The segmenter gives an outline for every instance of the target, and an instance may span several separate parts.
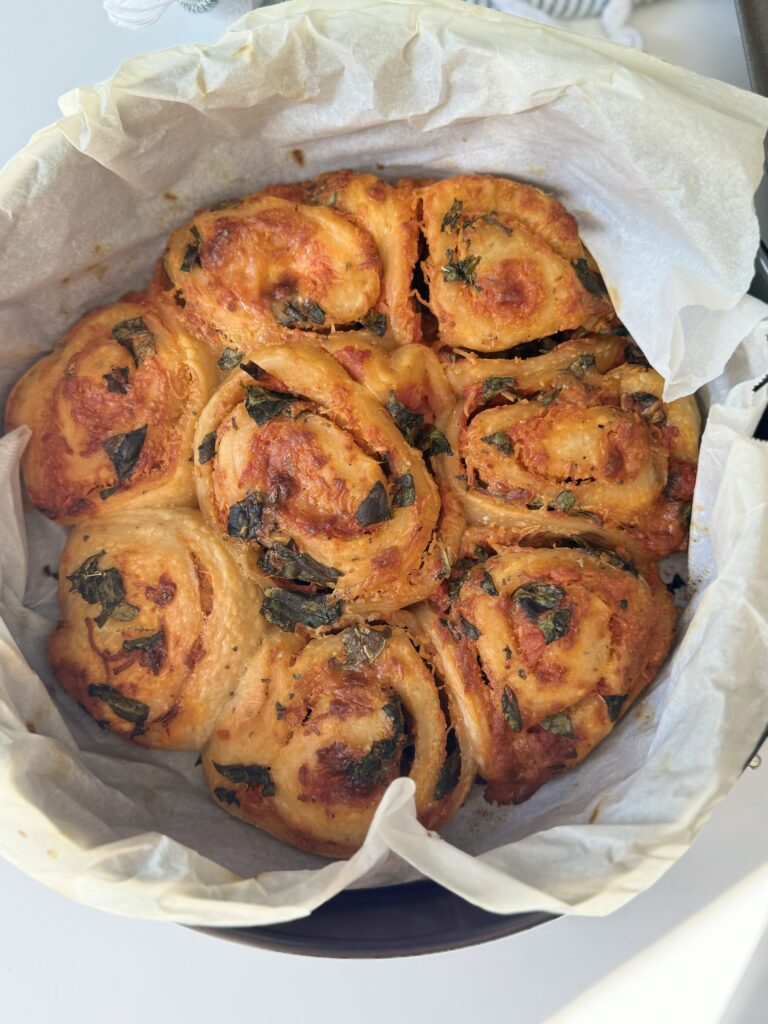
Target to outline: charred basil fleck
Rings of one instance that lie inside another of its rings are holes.
[[[549,511],[560,511],[565,513],[569,513],[573,510],[576,503],[576,499],[572,490],[563,490],[555,497],[554,501],[548,504]]]
[[[275,785],[271,775],[270,768],[259,764],[235,764],[223,765],[213,762],[215,770],[230,782],[237,784],[245,784],[250,787],[261,787],[262,795],[266,797],[273,796],[276,791]]]
[[[71,592],[77,592],[88,604],[101,604],[101,610],[95,620],[98,627],[102,627],[110,616],[119,621],[129,621],[138,614],[139,609],[125,601],[125,591],[121,573],[115,568],[99,569],[99,561],[107,553],[103,550],[86,559],[76,571],[67,577],[71,585]]]
[[[131,432],[115,435],[103,442],[103,448],[112,463],[119,482],[129,478],[133,472],[144,444],[147,431],[147,424]]]
[[[513,598],[521,607],[530,620],[534,621],[543,613],[558,606],[565,596],[564,590],[554,584],[538,583],[533,582],[523,585],[513,592]]]
[[[297,296],[282,304],[273,306],[273,315],[276,321],[283,326],[288,327],[311,323],[321,326],[325,324],[325,313],[321,306],[311,299],[305,300]]]
[[[387,317],[383,314],[372,309],[361,321],[361,325],[375,335],[381,337],[386,333],[387,327]]]
[[[509,727],[516,732],[520,731],[522,727],[522,718],[518,702],[514,691],[509,687],[505,685],[502,695],[501,702],[502,712]]]
[[[107,384],[107,389],[110,393],[127,394],[129,383],[129,371],[127,366],[125,367],[113,367],[109,373],[102,375]]]
[[[483,381],[481,395],[482,401],[487,402],[502,392],[513,391],[516,386],[516,378],[509,376],[493,376]]]
[[[409,446],[419,449],[426,456],[441,454],[452,454],[452,450],[446,437],[434,426],[426,425],[422,414],[409,409],[398,400],[394,391],[391,391],[386,405],[386,409],[395,422]]]
[[[596,360],[594,354],[585,352],[576,357],[568,366],[571,373],[580,378],[584,376],[585,372],[596,365]]]
[[[246,390],[246,396],[244,402],[246,411],[258,426],[262,426],[272,419],[283,414],[288,407],[297,400],[293,396],[263,388],[256,385],[247,385]]]
[[[202,241],[202,237],[197,226],[193,224],[190,229],[192,237],[192,241],[187,244],[183,258],[180,267],[181,271],[187,273],[191,271],[194,266],[198,267],[202,266],[201,249]]]
[[[393,508],[409,507],[414,504],[416,497],[414,481],[411,474],[406,474],[394,479],[391,504]]]
[[[325,566],[307,555],[300,552],[292,539],[288,544],[273,543],[264,551],[261,561],[261,567],[266,575],[278,578],[303,581],[309,583],[332,584],[343,574],[334,568]]]
[[[246,541],[258,540],[263,528],[263,496],[256,493],[249,493],[245,498],[231,506],[229,510],[227,525],[227,535]]]
[[[537,624],[543,635],[546,644],[548,645],[566,635],[568,631],[571,613],[571,609],[567,607],[563,607],[542,614],[537,620]]]
[[[459,616],[459,623],[461,632],[471,640],[476,640],[480,638],[481,634],[480,630],[462,616]]]
[[[486,571],[484,571],[481,580],[480,586],[489,596],[498,596],[498,591],[495,586],[492,576]]]
[[[376,629],[363,625],[356,625],[347,628],[341,633],[341,637],[345,651],[345,663],[348,667],[355,668],[359,667],[366,663],[372,663],[381,653],[391,635],[391,629],[387,627]]]
[[[544,504],[543,498],[536,497],[526,504],[526,508],[530,510],[538,510],[542,508]]]
[[[579,259],[573,260],[571,264],[577,277],[584,288],[598,298],[603,298],[608,294],[601,276],[590,267],[588,261],[583,258]]]
[[[461,772],[461,756],[459,746],[455,745],[447,755],[440,771],[433,796],[434,801],[441,800],[454,790],[459,780]]]
[[[362,526],[367,526],[392,519],[392,516],[386,490],[381,482],[377,481],[363,501],[355,514],[356,521]]]
[[[89,684],[88,690],[89,697],[100,700],[107,704],[115,715],[135,725],[133,736],[140,735],[144,730],[144,725],[150,712],[149,706],[142,702],[125,696],[118,690],[111,686],[104,684]]]
[[[227,371],[232,369],[239,365],[244,355],[240,350],[233,347],[225,347],[222,352],[218,362],[219,367],[223,370]]]
[[[225,787],[216,787],[214,790],[214,796],[221,802],[230,805],[240,806],[240,802],[236,791]]]
[[[149,636],[139,637],[124,641],[122,647],[125,652],[139,652],[139,662],[142,666],[151,670],[154,674],[158,674],[166,653],[165,646],[165,634],[163,629]]]
[[[113,326],[111,333],[114,340],[128,350],[132,356],[137,367],[141,365],[146,358],[155,354],[156,350],[154,337],[143,318],[137,317],[120,322]]]
[[[311,628],[333,624],[340,617],[342,610],[342,602],[332,600],[328,595],[308,595],[285,589],[274,588],[266,590],[261,609],[262,616],[285,632],[294,632],[297,624],[303,624]]]
[[[202,465],[208,462],[214,457],[215,453],[217,434],[215,430],[206,435],[201,443],[198,447],[198,463]]]
[[[494,432],[496,433],[481,438],[482,442],[493,446],[497,448],[504,454],[509,455],[513,453],[513,445],[508,435],[503,432]]]
[[[575,739],[571,719],[567,712],[560,712],[543,719],[540,723],[541,728],[555,735],[561,736],[570,739]]]
[[[611,722],[616,722],[621,712],[623,706],[627,698],[627,694],[621,695],[603,695],[603,699],[606,705],[609,718]]]
[[[401,704],[398,698],[394,698],[392,703],[383,706],[381,711],[392,720],[393,735],[387,739],[373,741],[370,751],[360,759],[351,761],[346,767],[346,773],[353,784],[363,786],[382,784],[386,781],[386,762],[390,762],[397,754],[405,733],[405,724]]]
[[[419,445],[424,456],[427,457],[443,454],[453,455],[450,444],[444,434],[434,426],[430,425],[424,427],[420,434]]]

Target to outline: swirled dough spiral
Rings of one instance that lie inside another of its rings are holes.
[[[555,772],[578,762],[603,738],[658,671],[672,643],[675,616],[672,601],[653,566],[644,575],[612,553],[581,548],[501,548],[480,544],[457,570],[448,586],[449,599],[442,608],[426,607],[420,613],[442,658],[446,681],[468,735],[469,751],[487,785],[486,798],[503,803],[524,801]],[[481,536],[474,530],[467,544]]]
[[[196,418],[219,379],[211,354],[179,325],[167,323],[145,295],[132,293],[116,304],[92,311],[80,320],[52,353],[35,364],[16,385],[7,403],[6,428],[27,424],[33,432],[22,461],[25,482],[32,503],[50,518],[68,524],[133,508],[181,505],[192,506],[196,504],[190,453]]]
[[[659,558],[685,545],[696,471],[700,420],[694,398],[662,402],[663,379],[649,367],[622,362],[625,340],[611,335],[569,339],[546,354],[523,360],[476,359],[449,369],[449,377],[461,396],[446,432],[454,454],[442,462],[440,471],[461,499],[468,519],[512,540],[533,534],[588,537],[596,543],[623,549],[642,559]]]
[[[579,328],[596,329],[610,320],[614,312],[595,264],[579,240],[576,222],[557,200],[533,187],[505,179],[476,174],[438,181],[418,190],[423,204],[423,229],[429,253],[422,266],[429,289],[429,305],[438,322],[440,344],[486,352],[496,352],[562,331]]]
[[[215,719],[240,678],[251,671],[263,628],[258,613],[262,596],[256,586],[241,575],[225,544],[205,525],[198,510],[149,510],[86,522],[71,532],[61,559],[59,593],[62,618],[49,641],[47,657],[63,688],[102,726],[141,745],[167,749],[199,749],[210,735]]]
[[[429,466],[444,456],[424,454],[416,447],[420,442],[429,452],[446,440],[421,414],[410,412],[421,425],[409,441],[367,387],[353,381],[336,360],[316,346],[296,344],[263,348],[245,370],[233,371],[210,400],[198,423],[195,460],[200,506],[211,525],[230,540],[244,570],[267,589],[263,613],[289,631],[299,622],[310,626],[331,625],[349,615],[377,614],[398,609],[426,597],[444,576],[454,554],[462,524],[455,500],[441,506],[440,493]],[[409,413],[392,405],[400,420]]]
[[[417,258],[418,228],[415,193],[389,186],[373,176],[341,171],[298,185],[281,185],[201,211],[171,236],[154,286],[158,294],[162,294],[193,333],[208,342],[217,353],[232,346],[248,354],[270,340],[284,340],[297,331],[310,337],[340,327],[368,326],[379,335],[387,335],[399,341],[414,341],[420,338],[420,321],[411,294],[411,279]]]
[[[214,797],[226,810],[305,850],[333,857],[349,856],[360,846],[387,784],[405,774],[414,781],[417,813],[423,824],[433,829],[447,822],[465,799],[474,778],[475,766],[465,753],[463,724],[453,716],[451,699],[445,694],[428,643],[411,615],[398,612],[389,622],[359,623],[341,631],[308,640],[270,630],[258,656],[256,669],[227,705],[203,754],[205,775]]]

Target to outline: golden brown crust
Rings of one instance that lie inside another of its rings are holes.
[[[261,637],[260,592],[254,584],[241,576],[225,545],[206,526],[197,510],[149,510],[87,522],[71,532],[61,560],[59,592],[61,618],[48,643],[48,659],[61,685],[100,725],[143,746],[167,749],[199,749],[210,734],[217,714],[241,677],[249,672]]]
[[[671,600],[654,566],[642,574],[613,554],[581,548],[531,549],[494,547],[486,542],[484,547],[466,549],[473,556],[457,568],[444,593],[418,613],[442,656],[446,681],[467,730],[470,751],[488,785],[486,798],[503,803],[527,800],[553,772],[578,762],[602,739],[657,672],[667,654],[673,638],[675,615]],[[465,539],[469,545],[477,538],[477,531]]]
[[[199,212],[171,236],[152,288],[198,337],[208,342],[217,354],[229,346],[250,353],[267,343],[327,333],[332,329],[364,323],[399,342],[419,340],[419,319],[411,293],[411,279],[417,256],[418,230],[415,193],[394,188],[371,176],[341,170],[302,184],[275,187]]]
[[[455,454],[440,465],[446,483],[460,497],[469,523],[487,523],[511,542],[533,534],[586,537],[593,543],[621,549],[642,560],[657,559],[687,544],[687,520],[695,481],[700,417],[694,399],[662,402],[663,379],[648,367],[621,362],[625,338],[590,336],[566,341],[546,354],[525,360],[466,360],[449,369],[449,376],[460,396],[446,434]]]
[[[286,595],[270,595],[271,588],[284,586],[306,597],[319,596],[333,622],[351,614],[366,615],[393,611],[428,596],[439,582],[454,555],[462,525],[457,503],[449,497],[441,506],[440,492],[428,464],[445,456],[426,457],[407,441],[393,420],[366,387],[353,381],[336,361],[315,346],[298,344],[263,348],[247,371],[234,371],[214,395],[201,416],[196,437],[196,474],[200,506],[213,528],[229,538],[242,567],[269,591],[265,610]]]
[[[221,716],[203,756],[204,772],[215,799],[226,810],[305,850],[331,857],[349,856],[362,844],[373,814],[389,782],[403,774],[414,780],[417,817],[430,829],[448,822],[466,797],[474,779],[475,766],[463,751],[463,726],[454,720],[438,673],[424,654],[429,645],[412,616],[400,613],[387,622],[359,623],[343,631],[308,640],[271,630],[260,651],[255,670],[247,684],[240,687]]]
[[[442,180],[419,190],[423,205],[423,229],[429,253],[422,266],[429,289],[429,305],[438,322],[441,344],[494,353],[554,333],[583,327],[592,330],[607,322],[614,314],[595,264],[579,240],[576,222],[557,200],[530,186],[493,176],[475,175]]]
[[[145,294],[132,293],[116,304],[91,311],[70,330],[58,347],[32,367],[16,385],[7,403],[6,429],[25,423],[33,430],[21,464],[31,502],[52,519],[68,524],[133,508],[196,504],[189,454],[197,416],[217,382],[218,374],[210,353],[176,324],[168,324]]]

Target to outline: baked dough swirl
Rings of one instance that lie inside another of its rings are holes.
[[[316,628],[346,621],[345,616],[379,614],[400,608],[426,597],[446,574],[455,553],[462,524],[455,499],[441,506],[440,493],[429,466],[446,450],[444,435],[420,413],[408,410],[393,395],[388,412],[366,387],[353,381],[336,360],[313,344],[296,344],[265,347],[243,370],[233,371],[213,396],[201,415],[195,440],[195,466],[200,506],[211,525],[230,541],[243,569],[267,590],[262,613],[288,632],[300,624]]]
[[[454,454],[442,463],[447,482],[460,496],[470,523],[491,523],[490,528],[510,542],[532,534],[585,537],[596,543],[624,550],[641,559],[657,559],[685,546],[696,471],[700,418],[694,398],[662,402],[663,379],[648,366],[622,362],[626,338],[606,335],[570,339],[545,354],[524,360],[466,359],[447,371],[460,396],[447,432]]]
[[[178,324],[169,325],[146,295],[131,293],[119,302],[93,311],[80,320],[52,353],[36,363],[16,385],[8,401],[6,416],[7,430],[26,423],[33,431],[21,463],[30,501],[48,517],[67,524],[132,508],[196,504],[192,467],[188,459],[197,417],[220,377],[210,353]]]
[[[102,726],[143,746],[167,749],[200,749],[210,734],[216,717],[240,678],[251,669],[262,632],[259,588],[242,576],[225,545],[206,527],[198,510],[149,510],[90,521],[71,532],[61,558],[59,596],[62,616],[48,643],[48,659],[62,687]]]
[[[469,531],[466,550],[472,555],[456,567],[442,608],[425,605],[420,614],[441,656],[447,685],[466,729],[470,753],[487,783],[486,798],[500,803],[519,802],[528,798],[555,772],[578,762],[607,734],[657,672],[667,654],[673,638],[675,616],[672,602],[654,567],[642,574],[612,553],[579,547],[572,549],[494,548],[486,542],[470,546],[481,537],[478,531]]]
[[[414,191],[394,188],[375,177],[344,170],[296,185],[280,185],[200,211],[171,236],[154,285],[193,332],[220,353],[227,347],[250,353],[268,341],[292,336],[297,331],[310,337],[337,328],[369,327],[378,335],[409,342],[420,339],[420,320],[410,292],[418,248],[417,200]]]
[[[429,254],[422,265],[429,292],[429,305],[438,322],[440,344],[495,353],[534,339],[577,328],[600,329],[614,314],[597,267],[579,239],[576,221],[556,199],[528,185],[487,175],[472,175],[438,181],[418,190],[423,206],[423,230]]]
[[[338,632],[307,639],[270,630],[257,658],[257,670],[241,685],[221,716],[203,755],[204,773],[216,801],[228,811],[303,849],[330,857],[350,856],[362,843],[374,813],[388,783],[405,774],[414,781],[417,815],[426,828],[436,828],[448,821],[465,799],[474,779],[475,766],[465,752],[463,725],[452,715],[451,702],[430,659],[430,648],[410,613],[398,613],[387,622],[359,623]]]

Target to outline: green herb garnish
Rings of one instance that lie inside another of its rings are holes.
[[[393,508],[409,507],[414,504],[416,498],[415,485],[411,474],[406,474],[394,479],[391,503]]]
[[[509,727],[515,732],[519,732],[522,727],[522,718],[518,702],[515,693],[509,686],[505,686],[502,693],[501,706],[503,715]]]
[[[263,553],[260,566],[265,574],[272,577],[301,581],[309,583],[333,584],[342,573],[334,568],[323,565],[306,554],[299,552],[295,542],[291,540],[287,544],[273,543]]]
[[[500,393],[506,391],[513,391],[516,386],[516,379],[511,376],[493,376],[483,381],[481,395],[482,402],[487,402]]]
[[[223,765],[213,762],[215,770],[229,781],[236,784],[244,784],[250,787],[261,787],[262,795],[266,797],[272,796],[276,793],[276,788],[270,772],[270,768],[259,764],[235,764]]]
[[[141,365],[147,357],[155,355],[156,349],[154,337],[143,318],[137,317],[120,322],[113,326],[111,333],[114,340],[128,350],[131,354],[137,367]]]
[[[319,326],[325,325],[325,313],[321,306],[311,299],[305,300],[298,297],[294,297],[278,307],[273,307],[273,315],[276,321],[283,326],[290,328],[302,324],[313,323]]]
[[[615,723],[619,717],[623,706],[627,699],[628,694],[620,695],[602,695],[605,703],[610,721]]]
[[[607,297],[607,291],[601,276],[591,268],[587,260],[583,258],[572,260],[571,264],[574,271],[582,286],[593,295],[601,299]]]
[[[232,369],[239,365],[243,357],[243,353],[239,349],[232,347],[225,347],[219,357],[218,364],[222,370],[227,371]]]
[[[256,493],[249,493],[245,498],[231,506],[229,510],[227,525],[227,535],[246,541],[258,540],[263,528],[263,495]]]
[[[293,396],[263,388],[257,385],[247,385],[246,390],[246,396],[244,402],[246,411],[258,426],[262,426],[272,419],[283,414],[294,401],[298,400]]]
[[[101,604],[101,610],[95,621],[100,629],[110,617],[120,621],[129,621],[138,614],[139,609],[125,601],[125,591],[121,573],[115,568],[99,569],[99,560],[107,553],[103,550],[86,559],[76,571],[66,578],[71,584],[71,592],[77,592],[88,604]]]
[[[144,726],[150,711],[148,704],[125,696],[118,690],[106,684],[89,684],[88,689],[88,696],[102,701],[108,705],[115,715],[135,725],[133,736],[140,735],[144,730]]]
[[[345,664],[351,668],[357,668],[367,663],[372,663],[381,653],[391,635],[391,630],[388,626],[381,629],[375,629],[365,625],[356,625],[347,628],[340,634],[345,650]]]
[[[262,616],[282,630],[290,633],[294,632],[297,624],[303,624],[310,628],[317,628],[335,623],[342,614],[342,603],[331,599],[328,595],[309,595],[281,588],[266,589],[261,609]]]
[[[477,290],[483,289],[476,284],[477,276],[477,267],[480,261],[481,256],[467,256],[458,260],[455,249],[448,249],[446,253],[446,263],[440,268],[445,282],[456,282],[473,287]]]
[[[513,454],[514,449],[511,440],[507,434],[503,432],[494,432],[496,433],[481,438],[481,442],[487,444],[491,445],[497,448],[504,454],[509,455]]]
[[[199,465],[203,465],[212,459],[215,454],[217,432],[214,430],[206,435],[201,443],[198,447],[198,461]]]
[[[112,463],[119,482],[129,478],[132,474],[139,457],[145,441],[147,430],[147,424],[131,432],[115,435],[104,441],[102,447]]]
[[[381,482],[377,481],[363,501],[355,514],[356,521],[363,527],[392,519],[392,514],[390,508],[386,490]]]
[[[194,266],[201,267],[202,263],[201,253],[202,237],[197,226],[193,224],[190,229],[192,237],[192,241],[187,244],[182,262],[180,266],[181,271],[187,273],[191,271]]]
[[[571,719],[567,712],[561,712],[544,718],[539,724],[542,728],[552,734],[575,740]]]

